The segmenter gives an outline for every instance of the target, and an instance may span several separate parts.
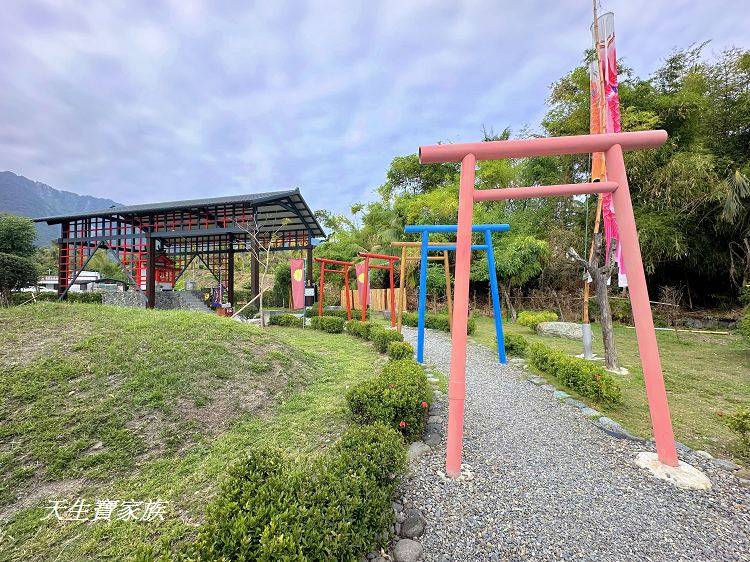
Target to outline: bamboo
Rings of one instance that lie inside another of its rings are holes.
[[[594,43],[599,69],[598,75],[599,85],[599,133],[603,133],[602,128],[605,128],[604,93],[603,77],[601,71],[601,61],[599,57],[599,35],[598,16],[596,2],[598,0],[592,0],[594,23]],[[591,245],[589,253],[589,261],[591,261],[594,251],[594,242],[599,231],[600,227],[603,199],[603,195],[599,193],[597,199],[597,205]],[[582,320],[583,324],[590,324],[588,299],[590,294],[590,283],[587,276],[584,282],[583,295],[583,316]],[[592,175],[592,181],[600,180],[604,178],[594,178]],[[593,171],[593,159],[592,161],[592,173]]]

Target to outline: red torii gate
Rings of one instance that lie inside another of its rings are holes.
[[[323,316],[324,281],[326,272],[340,274],[344,275],[344,283],[346,298],[346,307],[348,320],[352,320],[351,307],[349,288],[349,270],[355,264],[352,262],[324,258],[314,258],[315,262],[321,263],[320,278],[320,293],[318,299],[318,316]],[[340,265],[343,269],[334,269],[326,268],[326,265]]]
[[[369,287],[368,283],[369,279],[369,268],[389,270],[390,305],[391,327],[396,327],[395,298],[394,267],[394,263],[400,258],[397,256],[365,252],[361,252],[357,255],[364,258],[364,278],[363,282],[365,287]],[[361,305],[362,310],[361,315],[362,321],[366,321],[367,309],[369,298],[369,291],[365,291],[365,297]],[[388,265],[378,264],[371,264],[370,259],[388,260]],[[347,299],[349,298],[349,294],[347,290]]]
[[[527,199],[537,197],[564,196],[611,192],[616,210],[623,257],[628,275],[630,297],[656,447],[659,461],[674,468],[679,464],[674,438],[636,227],[622,151],[659,147],[668,139],[665,130],[646,131],[425,146],[420,147],[419,154],[421,164],[455,162],[461,162],[460,176],[452,340],[449,392],[449,415],[447,440],[446,473],[453,478],[460,475],[465,394],[466,343],[467,335],[469,278],[474,202]],[[475,188],[476,161],[556,155],[605,152],[608,181],[590,183],[479,190]]]

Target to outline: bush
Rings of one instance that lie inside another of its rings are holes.
[[[387,352],[390,360],[395,360],[405,359],[414,357],[414,349],[410,343],[401,341],[393,341],[389,343]]]
[[[397,476],[405,471],[406,465],[406,459],[403,440],[398,432],[380,423],[359,426],[353,426],[347,430],[338,442],[334,446],[333,451],[341,456],[348,465],[365,469],[369,476],[373,476],[380,485],[386,485],[392,482]]]
[[[391,499],[397,476],[404,471],[406,463],[403,443],[398,433],[381,425],[351,428],[330,451],[313,458],[296,458],[276,449],[264,447],[252,449],[246,459],[233,467],[219,495],[209,508],[206,521],[200,529],[196,541],[184,552],[183,560],[357,560],[374,547],[393,522]]]
[[[304,319],[293,314],[284,313],[286,314],[271,315],[269,319],[269,324],[274,325],[292,327],[302,328],[303,326]]]
[[[328,309],[324,308],[323,313],[324,316],[334,316],[348,320],[348,316],[345,309]],[[314,317],[318,315],[318,308],[317,303],[307,309],[305,313],[307,317]],[[361,318],[361,310],[359,311],[352,309],[352,318],[355,319]],[[370,311],[366,310],[366,318],[370,318]]]
[[[352,320],[347,322],[346,323],[346,328],[349,333],[354,336],[362,338],[366,338],[366,323],[358,320]]]
[[[725,422],[728,428],[739,436],[739,446],[737,452],[739,456],[750,462],[750,409],[742,408],[736,412],[725,416]]]
[[[566,354],[552,349],[541,343],[533,343],[529,348],[528,357],[532,366],[545,374],[552,375],[569,388],[604,405],[614,405],[621,402],[621,391],[618,384],[608,372],[601,366],[579,358],[571,357]]]
[[[408,439],[418,438],[424,431],[426,416],[431,394],[430,386],[423,367],[411,358],[388,362],[379,376],[364,381],[351,388],[346,395],[347,402],[356,420],[365,424],[379,422],[398,430]]]
[[[317,316],[310,319],[310,325],[312,328],[330,333],[342,333],[344,328],[344,319],[336,316],[325,316],[317,317]]]
[[[555,312],[549,311],[522,311],[518,316],[517,323],[535,330],[538,324],[542,322],[558,321],[558,316]]]
[[[37,301],[48,302],[53,302],[58,300],[58,296],[56,292],[46,291],[35,294],[31,292],[18,292],[10,294],[9,303],[12,306],[24,304],[32,300],[33,295]],[[61,302],[77,303],[98,304],[102,304],[102,293],[98,292],[70,292],[66,295],[66,299]]]
[[[525,353],[528,347],[528,342],[524,336],[519,334],[504,334],[504,343],[506,354],[517,356],[524,356]]]
[[[750,306],[744,310],[742,319],[739,321],[737,331],[743,338],[746,344],[750,344]]]
[[[739,298],[740,302],[744,307],[750,305],[750,285],[743,285],[742,289],[741,289]]]
[[[450,332],[450,322],[447,314],[443,314],[425,313],[425,327],[446,332]],[[407,326],[414,327],[418,327],[418,314],[414,313],[404,312],[402,318],[402,323]],[[470,335],[474,333],[476,328],[476,321],[473,317],[469,317],[467,325],[467,334]]]
[[[366,322],[365,331],[365,338],[370,341],[374,341],[380,332],[385,331],[385,327],[375,322]]]
[[[382,329],[384,330],[377,331],[375,335],[372,339],[376,349],[381,353],[387,353],[390,342],[403,342],[403,335],[396,330],[390,329]]]

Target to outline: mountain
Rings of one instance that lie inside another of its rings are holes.
[[[53,188],[43,183],[34,181],[9,171],[0,172],[0,211],[33,218],[104,209],[121,205],[109,199],[86,196]],[[50,226],[42,223],[37,225],[37,246],[47,246],[50,241],[59,237],[59,225]]]

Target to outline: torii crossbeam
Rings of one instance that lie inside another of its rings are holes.
[[[473,211],[474,202],[527,199],[538,197],[563,196],[608,192],[613,194],[625,267],[628,273],[631,302],[657,454],[660,462],[671,467],[679,466],[646,282],[622,150],[654,148],[662,145],[668,138],[665,130],[646,131],[425,146],[420,147],[419,154],[421,164],[455,162],[461,163],[459,194],[451,361],[449,389],[449,414],[446,465],[446,473],[453,478],[460,475],[465,394],[466,338]],[[480,190],[475,189],[476,161],[556,155],[605,152],[608,181],[591,183]]]

